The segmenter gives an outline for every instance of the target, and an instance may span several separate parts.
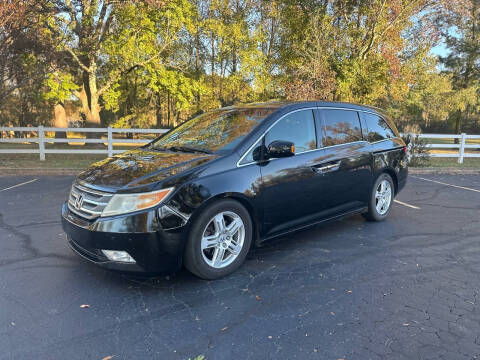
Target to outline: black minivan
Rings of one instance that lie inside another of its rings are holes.
[[[78,175],[73,184],[68,199],[62,207],[62,223],[72,249],[83,258],[109,269],[154,273],[177,270],[182,265],[201,278],[213,279],[225,276],[241,266],[250,248],[270,239],[319,223],[356,213],[363,213],[368,220],[380,221],[388,216],[395,196],[405,185],[407,177],[407,149],[394,124],[376,109],[347,103],[325,102],[269,102],[223,108],[202,114],[182,124],[143,147],[117,155],[96,163]]]

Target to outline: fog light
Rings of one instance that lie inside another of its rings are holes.
[[[109,260],[118,262],[135,263],[135,261],[128,253],[124,251],[110,250],[102,250],[103,253]]]

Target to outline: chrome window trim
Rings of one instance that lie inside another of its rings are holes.
[[[282,116],[278,119],[263,132],[259,137],[244,153],[236,163],[236,168],[259,163],[257,161],[241,164],[240,163],[245,157],[258,143],[265,135],[270,129],[286,116],[299,111],[308,110],[321,110],[325,109],[332,110],[340,110],[353,111],[373,114],[374,115],[380,116],[379,114],[372,111],[362,110],[349,108],[333,107],[318,106],[316,107],[310,107],[298,109],[292,111]],[[370,143],[366,140],[357,141],[341,144],[333,145],[314,149],[295,154],[295,156],[314,151],[316,151],[338,146],[363,142]],[[279,159],[277,158],[270,158],[269,161]],[[389,139],[385,139],[380,141],[391,140]],[[381,118],[385,121],[383,117]],[[317,141],[318,144],[318,138]]]
[[[392,139],[396,139],[399,137],[394,137],[396,138],[388,138],[381,140],[380,140],[373,142],[368,142],[371,144],[375,144],[387,141],[391,141]]]
[[[373,151],[373,154],[380,154],[394,151],[398,151],[402,149],[404,147],[396,147],[391,149],[381,150]]]

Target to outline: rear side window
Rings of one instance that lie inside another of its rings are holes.
[[[368,142],[374,142],[396,137],[395,133],[392,130],[385,121],[384,119],[377,115],[368,113],[364,113],[364,117],[368,128]]]
[[[329,146],[336,145],[363,140],[360,122],[358,114],[356,111],[323,109],[325,110],[320,110],[322,115],[324,125],[323,134],[323,146]]]
[[[265,145],[268,146],[272,142],[278,140],[294,142],[295,148],[295,153],[299,153],[315,149],[316,147],[316,136],[313,112],[312,110],[303,110],[301,111],[294,112],[286,116],[274,125],[267,133],[265,139]]]

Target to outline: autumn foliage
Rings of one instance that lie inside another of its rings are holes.
[[[479,50],[478,25],[480,2],[472,0],[170,0],[2,0],[0,7],[0,124],[21,125],[48,124],[60,118],[87,126],[109,125],[118,126],[173,126],[200,112],[237,103],[286,99],[298,100],[313,99],[357,102],[383,107],[401,126],[414,123],[425,129],[478,131]],[[444,47],[440,57],[432,49],[439,45]]]

